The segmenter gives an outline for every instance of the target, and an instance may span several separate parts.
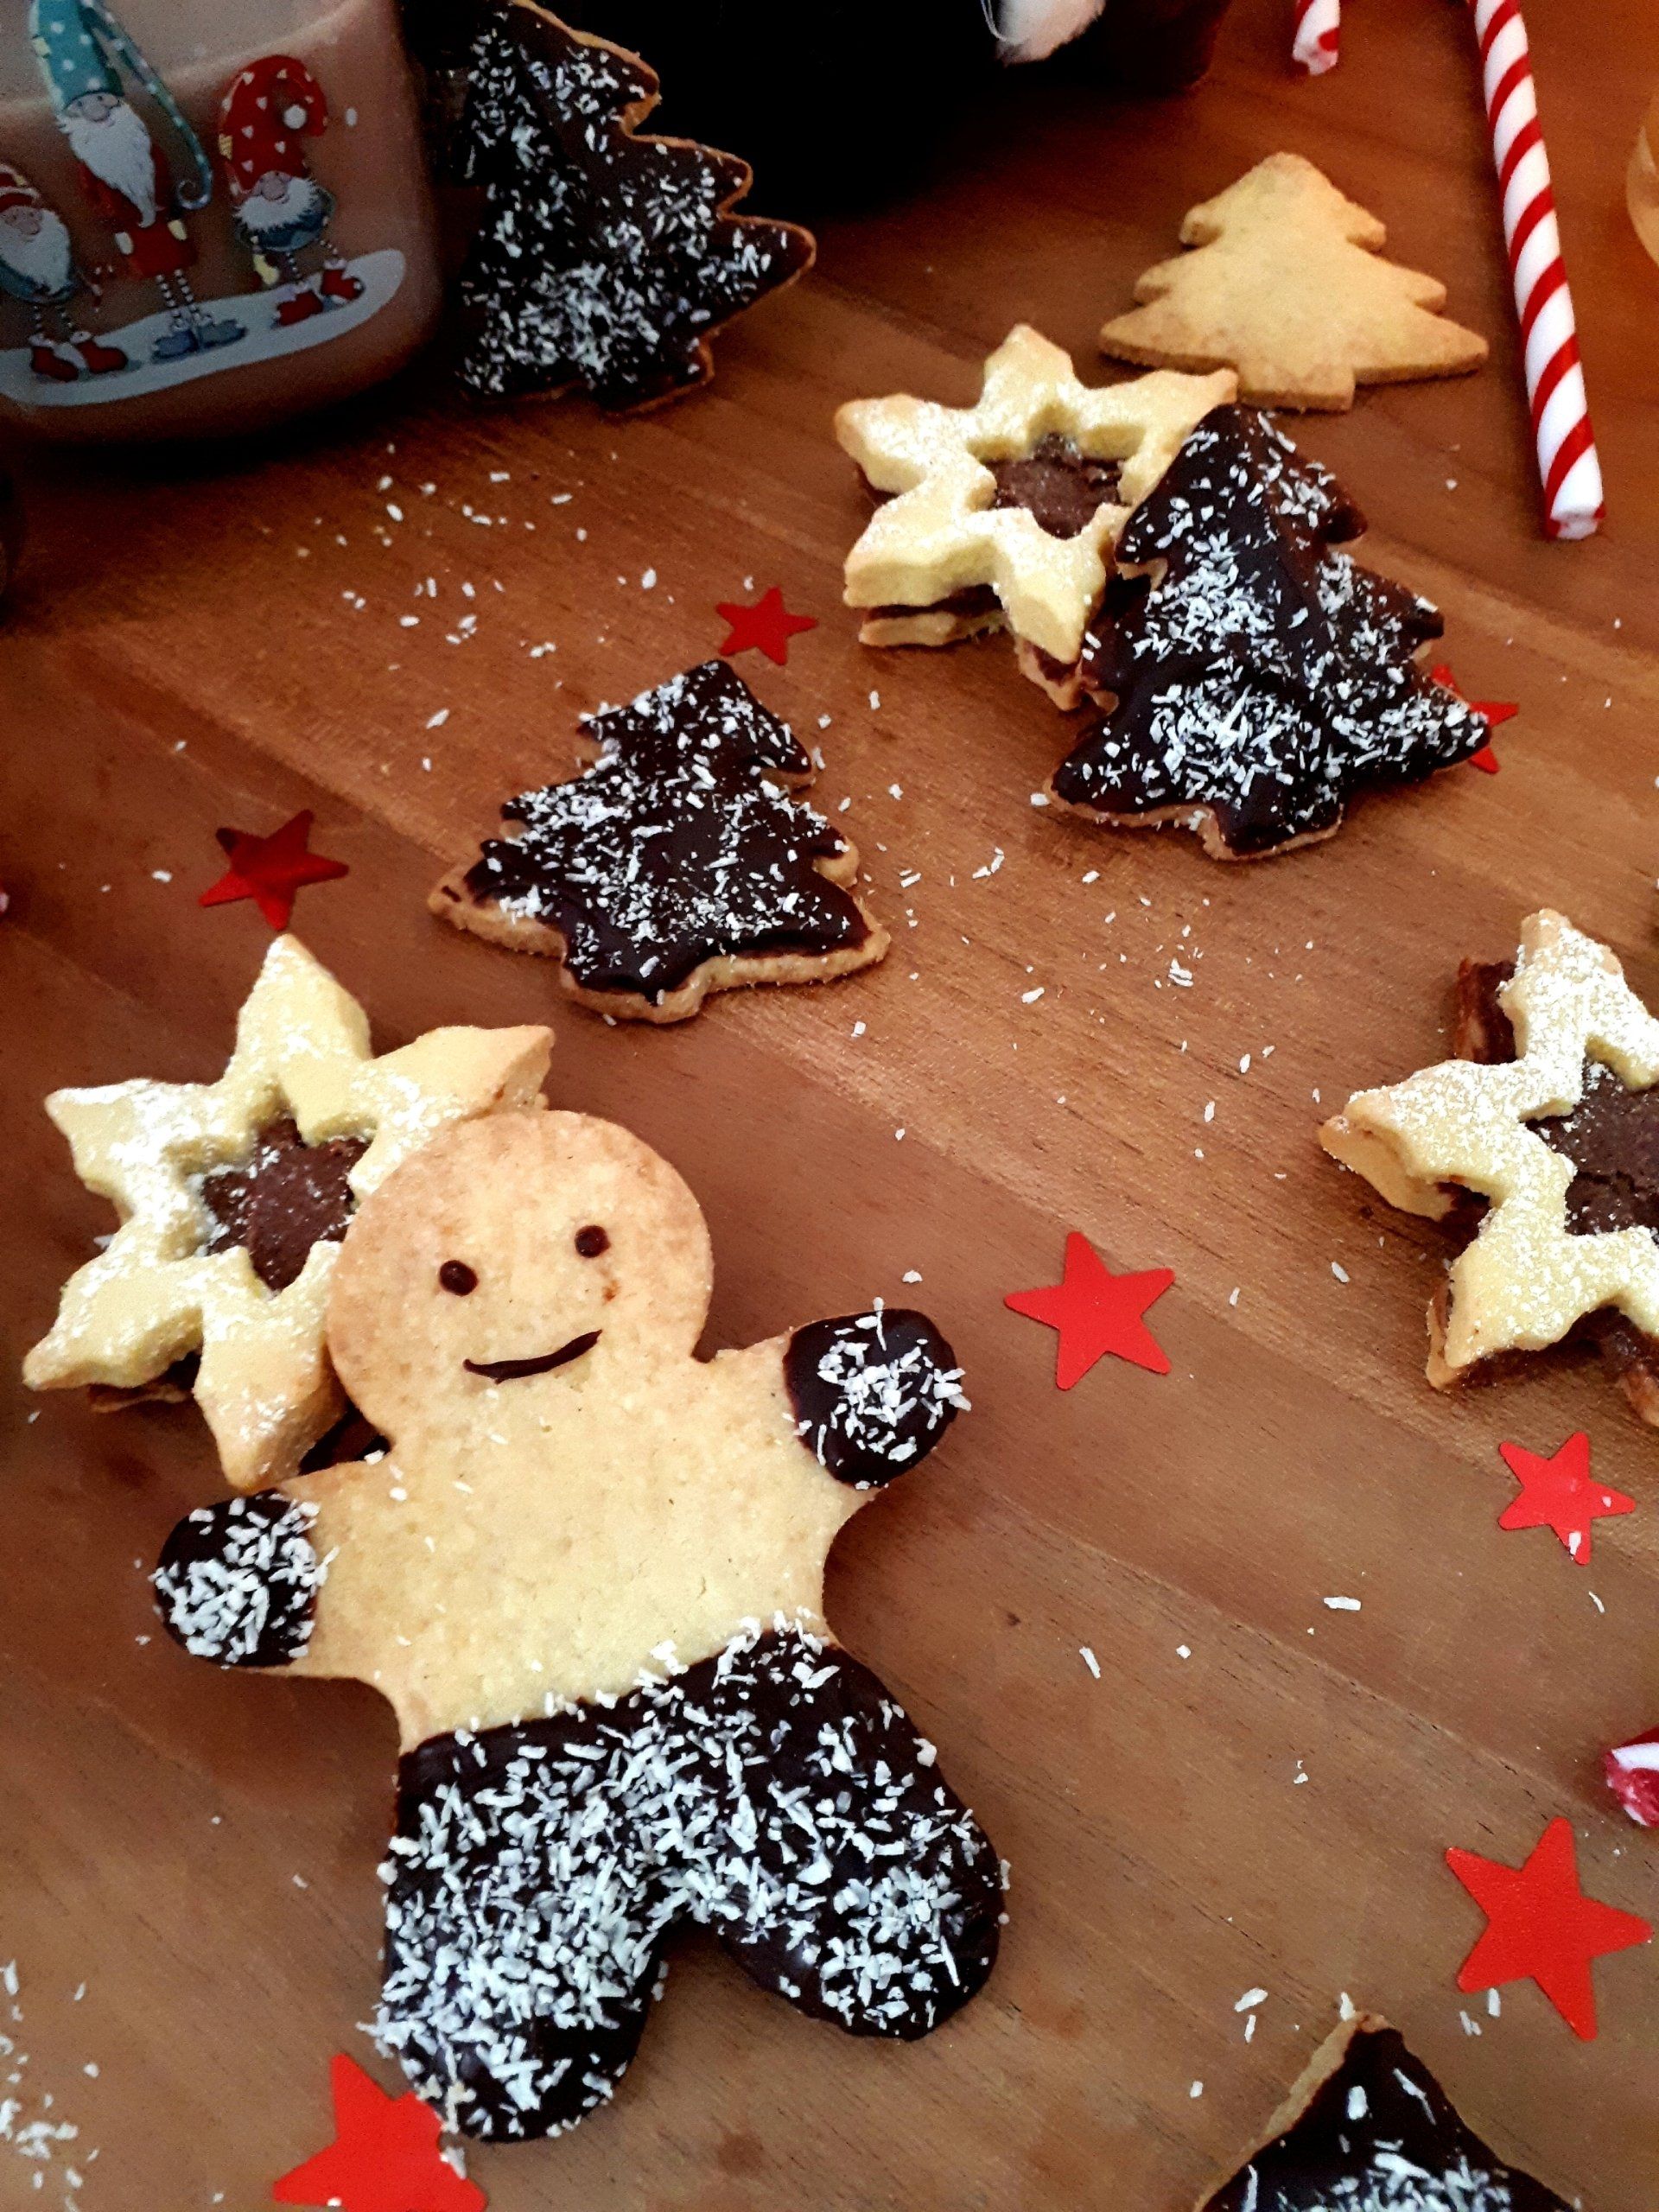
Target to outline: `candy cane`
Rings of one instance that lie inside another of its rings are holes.
[[[1297,0],[1293,57],[1310,75],[1323,74],[1336,66],[1339,57],[1340,0]]]
[[[1571,296],[1561,254],[1549,168],[1539,124],[1527,33],[1516,0],[1470,0],[1482,60],[1484,91],[1519,325],[1548,536],[1573,541],[1593,535],[1605,513],[1602,480],[1589,415]]]

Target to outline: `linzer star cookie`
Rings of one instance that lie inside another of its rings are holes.
[[[1152,375],[1098,390],[1080,384],[1068,356],[1027,325],[1018,325],[986,362],[981,397],[972,408],[952,408],[905,395],[844,404],[836,416],[836,436],[875,491],[887,495],[847,556],[845,602],[864,613],[861,638],[867,645],[938,645],[1006,624],[1022,644],[1062,665],[1075,661],[1085,624],[1103,589],[1112,549],[1132,507],[1147,494],[1196,422],[1234,391],[1231,376]]]
[[[343,1236],[359,1201],[435,1133],[457,1120],[537,1104],[552,1041],[546,1027],[438,1029],[380,1058],[372,1057],[363,1009],[292,936],[275,939],[238,1019],[235,1052],[218,1082],[190,1085],[143,1080],[53,1093],[46,1109],[68,1139],[81,1182],[113,1202],[121,1223],[104,1249],[70,1277],[54,1326],[24,1360],[24,1381],[33,1389],[87,1387],[130,1396],[194,1395],[212,1431],[228,1482],[242,1490],[291,1472],[340,1416],[345,1402],[323,1348],[324,1303]]]
[[[1103,352],[1135,362],[1189,370],[1235,368],[1242,397],[1262,404],[1341,410],[1352,406],[1356,386],[1467,372],[1487,359],[1487,341],[1443,316],[1446,289],[1438,280],[1384,260],[1385,227],[1299,155],[1269,156],[1219,195],[1188,211],[1180,241],[1195,251],[1148,269],[1135,284],[1137,308],[1107,322],[1099,337]]]
[[[431,894],[432,911],[456,925],[514,948],[559,959],[561,985],[585,1006],[619,1017],[670,1023],[696,1014],[707,993],[757,983],[814,982],[844,974],[881,959],[889,940],[855,890],[858,855],[847,838],[787,791],[810,779],[812,763],[786,725],[770,714],[724,660],[706,663],[583,724],[598,761],[573,779],[520,795],[502,810],[515,834],[486,842],[477,861],[448,875]]]
[[[163,1621],[190,1652],[210,1660],[372,1681],[396,1707],[404,1746],[390,1866],[379,2037],[447,2121],[476,2136],[518,2139],[561,2132],[610,2096],[632,2058],[681,1923],[706,1927],[760,1986],[855,2034],[914,2038],[950,2016],[985,1982],[996,1953],[1001,1897],[997,1854],[878,1679],[836,1644],[823,1618],[824,1559],[846,1519],[937,1445],[965,1401],[951,1349],[921,1313],[874,1310],[697,1359],[712,1280],[708,1231],[693,1195],[664,1160],[615,1125],[554,1111],[496,1116],[444,1133],[390,1178],[358,1214],[340,1254],[328,1306],[328,1349],[352,1397],[391,1440],[389,1456],[194,1512],[173,1531],[156,1577]]]
[[[1266,2137],[1227,2183],[1200,2201],[1197,2212],[1570,2212],[1569,2202],[1502,2160],[1465,2123],[1427,2067],[1408,2050],[1401,2036],[1377,2015],[1362,2014],[1343,2023],[1321,2046],[1268,2125]]]
[[[1063,804],[1122,828],[1174,824],[1195,830],[1213,858],[1255,859],[1333,834],[1354,794],[1413,783],[1474,754],[1487,741],[1484,719],[1418,664],[1421,646],[1444,626],[1434,607],[1333,549],[1364,531],[1364,519],[1325,468],[1300,456],[1261,414],[1229,404],[1200,423],[1122,531],[1116,575],[1084,643],[1077,671],[1083,690],[1109,703],[1055,774],[1050,788]]]
[[[690,141],[638,133],[659,97],[658,78],[636,54],[566,25],[531,0],[513,0],[489,12],[475,44],[461,132],[465,179],[485,189],[485,211],[459,287],[468,334],[460,367],[464,382],[484,396],[553,395],[581,384],[604,409],[624,412],[672,399],[712,375],[711,335],[766,293],[790,283],[811,264],[815,242],[804,229],[730,213],[752,181],[744,162]]]
[[[1459,1227],[1469,1219],[1467,1192],[1488,1203],[1472,1234],[1465,1236],[1430,1308],[1429,1381],[1440,1389],[1459,1382],[1499,1355],[1541,1351],[1581,1334],[1594,1341],[1641,1418],[1659,1427],[1659,1026],[1630,988],[1612,953],[1544,909],[1527,918],[1513,970],[1465,967],[1460,981],[1459,1058],[1426,1070],[1393,1087],[1359,1093],[1320,1132],[1325,1149],[1369,1179],[1393,1205]]]

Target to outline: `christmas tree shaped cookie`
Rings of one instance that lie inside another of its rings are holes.
[[[1313,164],[1293,154],[1270,156],[1218,196],[1188,211],[1180,232],[1183,244],[1198,250],[1146,270],[1135,289],[1140,306],[1107,322],[1099,337],[1103,352],[1136,363],[1196,371],[1234,367],[1244,400],[1300,409],[1342,410],[1351,406],[1356,386],[1471,372],[1487,358],[1486,340],[1442,316],[1446,290],[1438,280],[1383,259],[1386,229],[1375,217],[1344,197]]]
[[[689,141],[639,134],[638,126],[658,101],[658,79],[635,54],[568,27],[532,0],[514,0],[490,15],[475,46],[461,133],[464,175],[485,189],[486,210],[460,285],[469,331],[460,372],[471,388],[489,397],[556,393],[580,384],[606,409],[620,412],[668,400],[712,374],[709,338],[720,326],[810,264],[815,242],[804,229],[729,213],[752,181],[742,161]]]
[[[516,797],[502,810],[518,834],[486,842],[475,862],[443,880],[429,902],[442,918],[516,949],[559,958],[563,988],[595,1012],[665,1023],[696,1014],[707,992],[755,983],[821,981],[879,961],[889,938],[855,893],[857,849],[823,818],[787,793],[810,776],[812,762],[786,725],[770,714],[725,660],[709,661],[586,723],[588,740],[601,757],[583,775]]]
[[[1255,858],[1333,834],[1353,793],[1415,782],[1478,751],[1488,734],[1483,717],[1418,665],[1418,651],[1443,627],[1435,607],[1334,549],[1363,531],[1364,521],[1325,469],[1306,460],[1256,411],[1227,405],[1206,416],[1122,533],[1116,574],[1084,643],[1078,671],[1084,690],[1109,703],[1055,774],[1051,789],[1064,804],[1122,827],[1173,823],[1196,830],[1214,858]]]

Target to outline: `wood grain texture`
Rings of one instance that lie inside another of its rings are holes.
[[[1188,100],[1131,105],[1023,80],[971,119],[942,178],[878,218],[825,228],[815,275],[723,337],[712,391],[639,423],[607,425],[580,404],[475,411],[426,371],[344,416],[238,454],[43,467],[29,486],[34,543],[0,635],[0,814],[8,1376],[106,1212],[77,1185],[38,1100],[56,1084],[214,1075],[267,936],[251,907],[200,912],[219,823],[265,830],[304,804],[350,879],[303,895],[299,931],[371,1010],[382,1046],[444,1021],[555,1020],[554,1100],[624,1120],[676,1162],[709,1212],[719,1273],[710,1344],[736,1343],[883,1294],[925,1304],[958,1345],[976,1408],[936,1457],[849,1529],[831,1566],[831,1618],[903,1698],[1014,1867],[1006,1953],[987,1993],[936,2038],[905,2050],[847,2040],[758,1995],[705,1944],[686,1947],[619,2103],[560,2144],[474,2154],[495,2212],[886,2212],[1181,2211],[1252,2135],[1330,2023],[1339,1991],[1391,2016],[1502,2150],[1599,2212],[1648,2212],[1659,2197],[1659,1955],[1638,1949],[1600,1966],[1601,2039],[1581,2046],[1529,1987],[1465,2032],[1453,1976],[1480,1919],[1440,1859],[1452,1842],[1518,1862],[1553,1814],[1573,1819],[1590,1890],[1651,1916],[1659,1866],[1599,1785],[1601,1747],[1659,1719],[1659,1446],[1586,1364],[1439,1398],[1421,1380],[1434,1243],[1318,1153],[1320,1106],[1436,1058],[1459,955],[1507,953],[1523,912],[1548,900],[1616,946],[1656,993],[1659,280],[1624,219],[1622,169],[1659,57],[1649,0],[1533,0],[1530,25],[1610,499],[1606,536],[1576,548],[1543,542],[1468,25],[1445,0],[1355,6],[1334,77],[1294,81],[1277,0],[1239,0],[1211,81]],[[1362,807],[1338,842],[1252,868],[1218,868],[1182,836],[1112,836],[1032,806],[1067,729],[997,642],[941,654],[866,654],[838,604],[840,563],[865,507],[828,425],[840,399],[905,387],[966,401],[983,354],[1023,315],[1094,367],[1092,335],[1196,201],[1277,147],[1303,151],[1389,224],[1391,255],[1446,279],[1452,313],[1494,340],[1479,376],[1364,395],[1351,415],[1292,426],[1370,513],[1363,556],[1440,601],[1464,687],[1522,704],[1497,743],[1503,766]],[[251,2206],[327,2135],[327,2062],[372,2007],[394,1732],[367,1690],[217,1675],[155,1636],[144,1574],[175,1515],[215,1490],[205,1436],[188,1408],[110,1418],[10,1389],[3,1546],[0,1958],[17,1954],[27,2090],[79,2126],[84,2212]],[[561,1001],[543,966],[457,937],[424,912],[428,886],[492,826],[499,798],[571,763],[575,716],[707,656],[748,578],[823,619],[779,671],[751,658],[743,672],[823,753],[896,943],[885,967],[836,986],[721,1000],[680,1032],[613,1029]],[[1106,1365],[1060,1396],[1049,1333],[1002,1310],[1004,1292],[1056,1279],[1068,1227],[1117,1264],[1179,1271],[1154,1317],[1173,1375]],[[1548,1450],[1578,1426],[1637,1512],[1599,1526],[1588,1569],[1542,1534],[1500,1535],[1505,1437]],[[42,2190],[0,2144],[0,2207],[57,2205],[63,2152]],[[1268,1990],[1248,2047],[1235,1999]]]

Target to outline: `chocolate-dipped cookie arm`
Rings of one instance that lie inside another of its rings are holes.
[[[221,1665],[270,1668],[289,1664],[304,1653],[311,1636],[316,1597],[327,1570],[310,1538],[316,1508],[270,1491],[196,1509],[178,1523],[166,1541],[153,1579],[158,1611],[166,1630],[187,1651]]]
[[[929,1318],[915,1311],[879,1309],[870,1313],[819,1321],[793,1332],[784,1352],[785,1377],[798,1434],[819,1462],[836,1480],[857,1488],[882,1487],[929,1452],[968,1401],[961,1391],[962,1372],[949,1344]]]

